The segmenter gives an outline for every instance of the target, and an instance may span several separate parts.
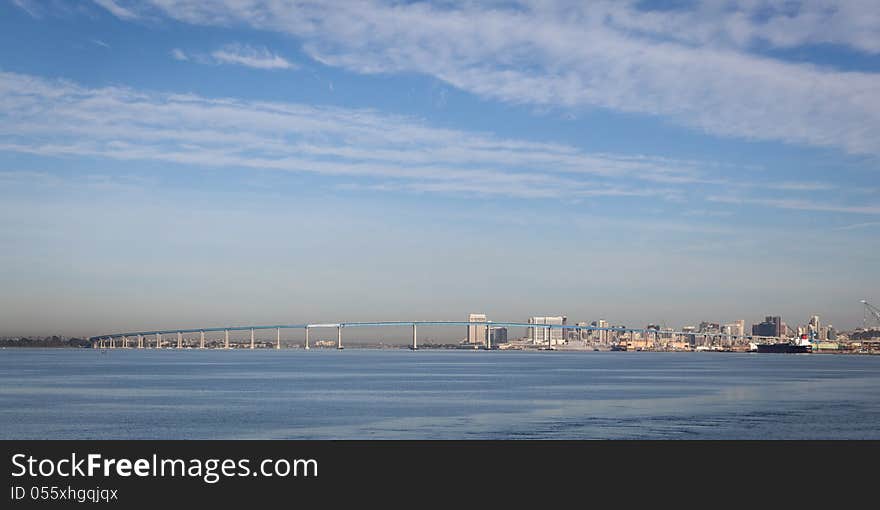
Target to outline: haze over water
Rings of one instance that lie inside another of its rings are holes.
[[[721,353],[496,352],[377,350],[167,351],[39,349],[9,349],[0,351],[0,439],[197,439],[222,438],[359,439],[495,439],[522,438],[571,439],[641,438],[682,439],[880,439],[880,356],[776,355]]]

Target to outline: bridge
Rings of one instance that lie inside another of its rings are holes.
[[[418,350],[418,328],[436,326],[447,327],[464,326],[484,329],[484,348],[492,350],[491,329],[500,327],[511,328],[533,328],[546,330],[547,348],[552,349],[550,330],[554,329],[582,331],[604,331],[622,333],[636,333],[654,336],[655,340],[661,338],[676,338],[699,337],[734,341],[738,339],[765,343],[779,341],[781,338],[753,335],[737,335],[718,333],[704,333],[685,331],[660,330],[651,328],[638,328],[583,326],[564,324],[537,324],[513,322],[425,321],[380,321],[376,322],[354,322],[260,325],[160,330],[119,333],[94,336],[88,339],[98,348],[116,348],[118,339],[121,348],[128,348],[130,339],[136,339],[136,348],[149,348],[153,338],[152,347],[162,348],[165,335],[176,335],[176,348],[183,348],[183,334],[200,333],[200,349],[206,348],[206,334],[223,332],[224,336],[224,348],[230,349],[229,332],[250,331],[250,350],[255,348],[255,332],[263,330],[276,330],[275,349],[281,349],[281,330],[304,330],[304,349],[310,349],[310,329],[336,328],[337,348],[342,350],[342,333],[345,328],[365,328],[408,327],[412,328],[412,340],[411,349]],[[175,347],[172,342],[169,347]]]

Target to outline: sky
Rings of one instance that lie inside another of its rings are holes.
[[[861,299],[880,303],[880,11],[872,0],[594,1],[303,2],[292,0],[45,0],[0,0],[0,243],[0,335],[47,334],[89,335],[147,329],[362,320],[465,320],[468,313],[485,313],[494,321],[524,321],[535,315],[566,315],[571,322],[598,320],[637,327],[652,323],[676,327],[707,321],[757,323],[770,314],[797,325],[815,314],[843,330],[862,325]]]

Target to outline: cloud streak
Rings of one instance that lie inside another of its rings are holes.
[[[663,182],[668,179],[698,182],[702,173],[697,163],[656,158],[585,153],[571,146],[498,138],[490,134],[433,128],[414,118],[380,114],[374,111],[271,102],[205,98],[194,95],[152,93],[117,87],[90,89],[65,81],[54,81],[12,73],[0,73],[0,150],[60,157],[101,157],[119,160],[150,160],[192,165],[281,170],[381,183],[403,189],[439,192],[462,192],[532,198],[574,196],[669,196],[680,192]]]
[[[122,19],[133,19],[138,17],[135,11],[129,9],[120,5],[116,0],[92,0],[97,4],[113,14],[113,15]]]
[[[806,63],[784,62],[749,50],[758,43],[784,48],[826,42],[868,52],[880,52],[876,9],[859,1],[844,2],[832,9],[826,1],[789,2],[784,10],[762,1],[728,2],[720,11],[716,3],[700,2],[694,10],[646,11],[635,2],[591,2],[587,4],[551,1],[489,2],[446,2],[439,4],[384,2],[336,2],[332,5],[291,0],[219,0],[208,5],[192,0],[152,0],[125,3],[129,10],[199,25],[240,26],[284,33],[300,39],[306,54],[323,63],[362,73],[419,72],[481,97],[511,103],[570,109],[597,107],[624,112],[652,115],[713,135],[835,148],[854,154],[880,154],[880,139],[874,135],[880,127],[880,77],[875,73],[837,70]]]
[[[14,73],[0,73],[0,151],[55,157],[98,157],[124,161],[158,161],[187,165],[285,171],[325,176],[352,189],[547,199],[607,198],[702,202],[705,195],[731,192],[760,196],[762,188],[792,194],[836,188],[819,182],[752,182],[724,177],[732,168],[714,163],[637,155],[590,153],[569,145],[497,137],[489,133],[436,128],[412,117],[384,114],[370,110],[142,91],[122,87],[88,88],[67,81],[51,80]],[[754,204],[791,209],[835,211],[831,205],[822,209],[799,207],[797,203],[755,199]],[[849,212],[877,214],[874,207],[846,207]],[[714,201],[742,204],[723,197]]]
[[[294,69],[296,66],[284,58],[271,52],[266,48],[237,44],[230,44],[212,52],[211,55],[216,62],[223,64],[231,64],[254,68],[267,70],[286,69]]]

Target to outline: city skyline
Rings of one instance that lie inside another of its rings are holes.
[[[788,2],[783,8],[752,2],[572,2],[438,3],[354,2],[336,8],[287,0],[217,1],[208,9],[197,1],[99,0],[75,3],[0,0],[0,237],[7,248],[0,256],[0,335],[91,335],[99,332],[230,324],[409,318],[460,318],[476,310],[492,318],[568,317],[572,322],[602,320],[625,324],[759,323],[770,314],[802,324],[815,314],[841,331],[862,326],[861,299],[880,303],[880,208],[877,204],[880,145],[880,25],[865,2]]]
[[[334,329],[341,346],[342,330],[354,329],[354,343],[373,342],[410,345],[415,349],[418,336],[416,326],[427,328],[428,334],[422,341],[478,347],[487,347],[516,342],[547,347],[569,345],[573,342],[584,341],[608,346],[622,338],[649,338],[655,332],[661,336],[689,339],[691,348],[703,342],[725,340],[744,345],[751,342],[800,339],[823,345],[831,345],[839,339],[849,342],[851,333],[856,341],[866,332],[871,339],[880,331],[880,309],[863,301],[865,308],[864,327],[844,330],[822,321],[818,315],[811,316],[807,322],[786,323],[780,316],[765,316],[764,321],[747,324],[744,318],[727,323],[706,321],[684,325],[656,324],[627,324],[601,319],[590,321],[569,322],[567,316],[534,316],[524,320],[497,320],[480,313],[470,313],[465,320],[434,319],[281,323],[270,325],[248,324],[205,325],[182,328],[164,328],[136,331],[109,331],[87,336],[87,340],[113,346],[113,339],[123,346],[136,340],[138,349],[149,345],[149,337],[156,337],[156,343],[163,336],[170,334],[169,347],[188,345],[194,334],[198,334],[200,347],[204,348],[207,336],[223,333],[226,340],[208,339],[208,344],[240,343],[241,337],[250,335],[250,344],[264,344],[268,333],[275,333],[269,344],[278,348],[291,344],[291,335],[297,336],[296,330],[311,330],[319,334]],[[49,335],[41,338],[54,337],[76,339],[74,335]],[[466,325],[466,332],[460,337],[453,332]],[[313,336],[313,343],[335,342]],[[412,327],[412,333],[400,334],[403,326]],[[305,346],[309,345],[309,333],[305,332]],[[13,339],[17,337],[0,334],[0,338]],[[39,334],[24,338],[39,339]],[[363,334],[365,329],[373,334]]]

